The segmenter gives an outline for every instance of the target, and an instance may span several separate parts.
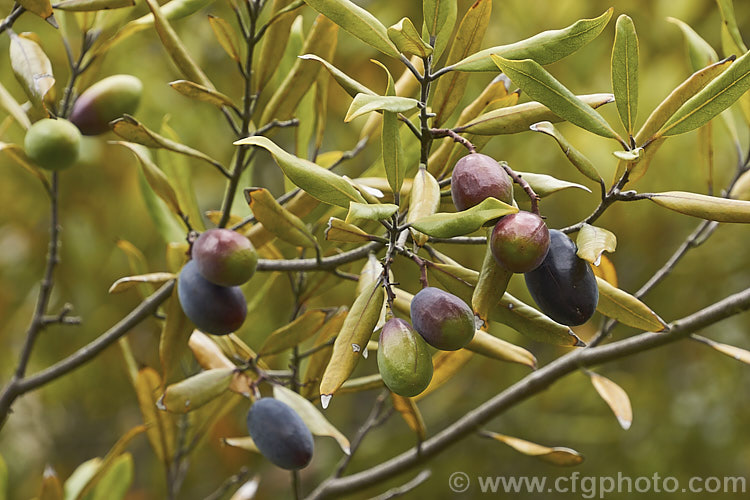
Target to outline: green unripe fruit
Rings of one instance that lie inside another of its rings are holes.
[[[61,119],[52,119],[46,118],[36,122],[28,129],[24,142],[25,153],[34,163],[43,168],[51,170],[61,170],[69,167],[77,161],[79,155],[81,135],[78,129],[71,122]]]
[[[248,281],[254,273],[257,265],[258,256],[249,239],[232,230],[224,229],[210,229],[201,234],[194,243],[192,249],[192,255],[198,270],[204,278],[215,284],[223,286],[235,286],[240,285]]]
[[[549,248],[550,242],[549,230],[541,217],[530,212],[522,211],[501,218],[494,227],[489,242],[492,253],[496,261],[505,268],[514,273],[527,273],[540,265],[546,256]]]
[[[450,351],[462,348],[472,340],[475,332],[475,322],[473,310],[459,297],[434,287],[426,287],[416,294],[412,300],[410,311],[413,327],[429,344],[438,349]]]
[[[394,318],[385,323],[381,331],[377,355],[378,368],[385,384],[393,393],[406,397],[415,396],[423,391],[430,383],[433,373],[432,359],[427,345],[421,336],[404,320]]]
[[[127,114],[133,114],[139,105],[143,88],[141,81],[136,77],[129,75],[114,75],[99,81],[84,91],[76,101],[71,112],[70,119],[80,130],[83,135],[97,135],[108,131],[110,122]]]

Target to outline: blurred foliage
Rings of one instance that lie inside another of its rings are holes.
[[[691,476],[740,476],[750,471],[750,406],[744,396],[750,383],[750,369],[697,343],[683,342],[608,365],[600,371],[628,391],[634,411],[633,426],[625,433],[581,373],[566,378],[552,390],[523,403],[489,425],[488,429],[548,445],[573,447],[588,459],[575,469],[585,476],[651,475],[655,472],[685,480]],[[106,291],[116,279],[133,273],[115,241],[129,240],[146,255],[150,272],[166,269],[164,245],[149,216],[140,191],[137,166],[131,154],[98,138],[85,138],[82,163],[64,174],[61,187],[62,263],[57,272],[51,311],[69,301],[84,320],[82,327],[51,326],[41,337],[30,364],[30,373],[51,364],[98,336],[140,301],[135,292],[109,296]],[[113,347],[83,367],[16,402],[12,416],[0,435],[0,452],[8,464],[11,500],[36,496],[47,463],[66,479],[82,462],[105,454],[120,437],[142,420],[120,351]],[[483,48],[507,43],[600,14],[610,6],[632,17],[640,39],[640,123],[667,93],[691,73],[681,32],[664,18],[671,15],[686,22],[715,47],[721,47],[719,11],[711,0],[564,0],[537,2],[509,0],[495,3]],[[48,200],[38,181],[2,155],[0,167],[0,382],[9,380],[33,307],[48,245]],[[152,30],[145,30],[117,45],[84,79],[84,86],[108,74],[133,73],[146,84],[137,119],[155,131],[166,119],[183,142],[228,164],[233,153],[223,118],[212,106],[195,104],[166,85],[180,76]],[[683,316],[750,284],[749,225],[722,226],[708,243],[692,251],[665,282],[648,295],[646,302],[667,321]],[[596,223],[616,232],[619,245],[612,256],[622,289],[634,291],[663,263],[696,225],[696,220],[643,203],[616,204]],[[279,498],[288,494],[288,475],[259,456],[221,445],[220,437],[244,435],[246,404],[240,404],[206,433],[205,445],[193,454],[181,498],[202,499],[243,466],[262,474],[260,498]],[[531,132],[494,138],[484,151],[521,171],[546,173],[591,187],[593,195],[567,189],[542,202],[550,228],[578,222],[596,208],[598,187],[573,169],[550,139]],[[472,436],[431,462],[432,478],[418,490],[420,495],[449,499],[448,476],[458,470],[474,475],[558,476],[570,473],[516,453],[501,444]],[[527,368],[475,356],[461,375],[419,403],[429,436],[528,373]],[[669,140],[656,155],[649,173],[634,186],[640,191],[707,191],[708,168],[701,160],[694,132]],[[240,96],[242,81],[215,40],[206,14],[234,19],[227,2],[217,1],[196,15],[173,22],[192,54],[223,94]],[[610,91],[609,59],[615,29],[613,20],[597,40],[547,69],[576,94]],[[238,335],[255,348],[273,330],[287,323],[294,305],[287,279],[275,279],[267,293],[274,300],[250,307],[250,320]],[[360,470],[413,446],[416,437],[400,418],[393,418],[368,436],[351,469]],[[383,72],[368,59],[383,57],[342,30],[333,63],[378,92],[383,92]],[[162,467],[144,437],[137,437],[131,442],[135,480],[127,499],[161,499],[164,489]],[[342,123],[351,99],[332,81],[323,151],[353,149],[365,118]],[[564,122],[558,126],[572,144],[591,158],[607,182],[615,175],[612,143]],[[350,438],[368,414],[373,392],[338,396],[325,416]],[[64,50],[54,29],[33,16],[23,15],[14,31],[37,31],[62,83],[67,76]],[[201,210],[220,209],[224,181],[198,160],[189,159]],[[147,319],[128,334],[138,364],[157,367],[159,324]],[[719,119],[713,128],[715,186],[727,184],[738,156]],[[302,472],[303,485],[311,486],[327,476],[341,452],[333,440],[317,439],[314,463]],[[421,2],[360,1],[388,27],[404,16],[421,19]],[[749,347],[747,315],[714,326],[704,334],[720,342]],[[492,332],[530,349],[543,365],[566,350],[528,341],[508,328]],[[8,67],[8,36],[0,36],[0,81],[20,102],[26,99]],[[350,302],[354,286],[346,281],[308,304],[321,307]],[[478,247],[437,246],[462,262],[478,267],[484,251]],[[419,285],[412,263],[397,261],[393,270],[404,288],[415,293]],[[494,75],[481,73],[470,76],[464,106],[485,87]],[[734,2],[741,32],[750,40],[750,2]],[[360,171],[377,159],[380,148],[368,147],[347,166]],[[523,300],[530,300],[520,277],[513,278],[509,291]],[[3,142],[23,142],[20,127],[0,131]],[[399,478],[357,495],[370,497],[404,480]],[[353,376],[374,372],[375,358],[359,364]],[[284,129],[273,140],[287,146],[294,142],[293,132]],[[263,152],[256,161],[257,176],[274,162]],[[618,122],[614,105],[601,109],[611,123]],[[402,66],[392,59],[385,62],[393,75],[401,75]],[[314,13],[305,7],[303,24],[307,33]],[[582,339],[590,338],[594,330],[586,325],[576,331]],[[244,289],[251,302],[258,287],[254,280]],[[9,13],[13,2],[0,0],[0,12]],[[627,327],[616,328],[615,339],[632,333]],[[185,362],[185,374],[196,372],[197,365]],[[147,12],[140,1],[131,17]],[[473,2],[459,0],[459,14]],[[348,267],[358,273],[359,262]]]

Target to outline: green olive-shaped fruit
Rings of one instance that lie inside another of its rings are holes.
[[[426,342],[405,320],[394,318],[386,322],[381,331],[377,355],[377,360],[379,371],[386,386],[394,393],[406,397],[415,396],[423,391],[430,383],[433,373],[432,359]]]
[[[110,122],[127,114],[134,114],[139,104],[143,89],[141,81],[136,76],[120,74],[108,77],[101,80],[84,91],[76,101],[71,112],[70,119],[80,130],[83,135],[97,135],[108,131]]]
[[[34,123],[28,130],[25,137],[24,146],[26,154],[34,163],[43,168],[51,170],[61,170],[69,167],[77,161],[80,149],[81,135],[77,127],[67,120],[45,118]]]
[[[549,230],[541,217],[530,212],[520,211],[520,212],[502,217],[495,226],[490,237],[490,248],[495,259],[500,265],[514,273],[524,273],[532,270],[539,266],[547,254],[550,243]]]

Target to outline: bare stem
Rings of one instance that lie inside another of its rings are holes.
[[[449,137],[453,139],[453,141],[462,145],[468,149],[469,153],[476,153],[476,147],[467,139],[460,135],[456,132],[450,129],[444,129],[434,128],[429,130],[434,138]]]
[[[538,203],[540,199],[540,195],[537,195],[525,179],[511,168],[506,162],[502,161],[500,164],[506,172],[513,180],[517,184],[525,191],[531,202],[531,212],[537,215],[539,215]]]
[[[14,23],[26,10],[25,8],[17,4],[16,4],[8,17],[7,17],[0,22],[0,33],[11,28]]]

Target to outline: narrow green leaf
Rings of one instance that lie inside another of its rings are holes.
[[[138,180],[140,191],[149,214],[158,233],[166,244],[185,242],[186,231],[184,225],[180,219],[168,205],[158,196],[150,185],[146,176],[142,168],[138,172]],[[148,151],[144,148],[144,156]]]
[[[350,202],[349,210],[345,222],[349,224],[357,225],[363,221],[370,220],[374,220],[376,221],[388,219],[399,210],[399,206],[392,204],[366,204]]]
[[[307,399],[311,399],[319,397],[319,386],[324,371],[330,360],[333,350],[332,341],[338,333],[348,313],[347,307],[340,307],[326,322],[321,329],[320,329],[312,349],[317,349],[310,357],[306,368],[300,394]],[[363,282],[361,274],[359,284]]]
[[[461,212],[453,213],[438,213],[420,219],[412,223],[412,227],[424,233],[435,237],[446,238],[468,234],[477,230],[490,221],[518,211],[518,209],[494,198],[487,198],[477,205]]]
[[[335,439],[345,454],[349,455],[351,452],[351,446],[349,440],[336,427],[332,425],[312,403],[297,393],[280,385],[274,385],[273,393],[275,398],[285,403],[295,410],[309,429],[311,433],[317,436],[327,436]]]
[[[32,103],[37,108],[46,110],[44,103],[48,95],[53,96],[55,80],[53,73],[51,62],[40,45],[35,41],[22,35],[18,35],[10,31],[10,61],[14,74]]]
[[[280,353],[295,346],[315,334],[325,322],[326,316],[326,312],[318,309],[312,309],[307,311],[288,324],[281,327],[273,332],[268,336],[258,352],[258,357],[268,356]]]
[[[178,287],[175,286],[165,310],[166,317],[159,339],[159,355],[162,371],[162,381],[164,385],[169,384],[183,376],[181,365],[183,357],[188,351],[188,341],[194,328],[192,321],[187,318],[180,304],[178,294]]]
[[[202,406],[224,393],[229,388],[236,368],[218,368],[201,372],[166,388],[165,392],[156,404],[159,409],[175,413],[186,413]]]
[[[724,45],[726,55],[741,53],[747,52],[748,49],[743,40],[736,20],[733,3],[733,0],[717,0],[717,4],[719,8],[722,20],[722,30],[726,32],[722,34],[722,44]]]
[[[395,58],[399,58],[399,52],[389,38],[385,26],[366,10],[349,0],[304,0],[308,5],[327,17],[346,31],[385,54]]]
[[[0,107],[6,111],[23,129],[27,130],[32,125],[26,113],[18,102],[13,97],[0,82]]]
[[[456,71],[481,72],[492,72],[497,70],[490,56],[497,55],[507,59],[531,59],[542,65],[546,65],[559,60],[571,54],[590,42],[601,33],[613,14],[613,7],[609,9],[597,18],[580,20],[563,29],[546,31],[512,44],[493,47],[476,53],[453,65],[452,69]]]
[[[42,169],[31,161],[26,154],[24,148],[19,145],[0,142],[0,152],[4,153],[12,159],[19,165],[37,178],[45,187],[49,191],[51,188],[48,180]]]
[[[569,327],[557,323],[536,309],[526,304],[506,292],[490,312],[489,319],[491,321],[507,325],[523,335],[540,342],[566,346],[585,346]]]
[[[387,33],[390,39],[401,53],[407,55],[416,55],[423,58],[431,55],[433,51],[433,47],[424,42],[411,20],[405,17],[401,19],[398,23],[388,28]]]
[[[219,44],[234,62],[241,63],[241,58],[238,46],[237,35],[233,27],[225,20],[217,16],[209,15],[208,17],[209,23]]]
[[[738,223],[750,223],[750,201],[737,200],[678,191],[655,193],[647,195],[648,199],[659,205],[674,211],[700,218],[719,222]]]
[[[476,52],[480,47],[489,23],[492,9],[492,0],[477,0],[468,10],[460,23],[454,39],[451,44],[450,50],[446,62],[447,67],[457,62]],[[444,75],[436,81],[433,94],[432,105],[432,111],[435,115],[434,122],[436,127],[440,127],[453,113],[464,95],[469,75],[464,72],[458,72],[454,71]]]
[[[271,23],[263,37],[263,44],[253,72],[255,83],[254,88],[264,89],[279,67],[278,61],[282,59],[285,50],[290,37],[292,24],[295,18],[294,12],[300,5],[295,6],[294,0],[274,0],[271,10],[271,20],[267,21]],[[295,9],[288,10],[291,6]]]
[[[285,151],[269,139],[261,136],[252,136],[235,142],[234,145],[249,145],[261,147],[269,151],[285,174],[293,183],[321,202],[348,208],[351,201],[365,203],[364,199],[355,188],[343,178],[332,172],[313,163],[290,154]]]
[[[457,17],[457,0],[423,0],[423,37],[434,47],[433,56],[433,61],[438,61],[446,48],[454,28]]]
[[[694,72],[706,67],[717,62],[719,59],[718,55],[711,45],[706,41],[686,23],[676,18],[670,17],[666,17],[667,21],[676,25],[682,32],[685,39],[692,71]]]
[[[473,338],[466,347],[466,349],[490,358],[524,365],[536,370],[537,361],[534,355],[527,350],[521,347],[505,341],[496,337],[491,334],[481,330],[477,330]]]
[[[591,193],[590,189],[583,185],[571,182],[565,181],[549,175],[517,171],[529,184],[537,195],[543,198],[559,191],[567,189],[580,189],[585,191]]]
[[[161,272],[140,275],[124,277],[115,281],[108,291],[108,293],[120,293],[142,283],[161,284],[176,278],[176,274]]]
[[[403,149],[400,139],[399,130],[399,120],[397,112],[383,111],[381,143],[382,156],[387,179],[391,188],[394,193],[399,193],[401,186],[402,186],[407,166]]]
[[[327,61],[314,54],[306,54],[299,56],[299,59],[312,61],[316,61],[322,64],[328,72],[332,75],[334,79],[351,97],[355,97],[359,93],[376,96],[377,94]]]
[[[630,17],[623,14],[617,20],[611,62],[611,77],[613,92],[619,116],[629,136],[633,135],[635,131],[635,122],[637,114],[638,96],[638,85],[639,43],[634,24]]]
[[[548,121],[533,124],[530,127],[531,130],[543,133],[551,137],[556,141],[563,152],[572,165],[576,167],[580,172],[588,178],[596,182],[604,182],[593,163],[582,153],[572,146],[562,134],[556,129],[552,123]]]
[[[408,223],[412,223],[422,218],[435,214],[439,208],[441,196],[439,183],[432,174],[421,165],[413,181],[409,199],[409,209],[406,221]],[[410,227],[413,240],[420,247],[424,245],[428,240],[428,236]]]
[[[80,464],[67,479],[64,484],[64,496],[65,500],[76,500],[88,481],[94,476],[101,466],[102,458],[96,457]]]
[[[370,235],[355,225],[349,224],[340,219],[333,217],[331,217],[325,230],[325,236],[326,240],[331,241],[352,243],[369,242],[373,240]]]
[[[483,431],[481,435],[503,443],[523,454],[537,458],[545,462],[558,466],[574,466],[583,462],[584,458],[581,454],[572,449],[563,447],[547,447],[532,442],[517,438],[492,432]]]
[[[343,122],[349,122],[357,117],[373,111],[389,111],[393,113],[406,112],[416,108],[418,104],[417,99],[397,96],[384,96],[372,95],[360,93],[356,95],[350,106],[346,116]]]
[[[129,453],[124,453],[116,458],[107,472],[103,475],[94,489],[90,500],[123,500],[131,487],[134,477],[134,464],[132,455]]]
[[[729,68],[713,80],[702,90],[685,102],[660,130],[658,135],[675,135],[687,132],[700,127],[733,104],[738,99],[750,88],[750,51],[734,61]]]
[[[360,357],[362,351],[368,342],[379,319],[384,301],[384,291],[378,279],[371,286],[364,289],[356,298],[335,342],[331,359],[323,375],[320,387],[321,400],[323,408],[327,407],[331,397],[351,375]]]
[[[290,212],[276,201],[269,191],[263,188],[247,188],[244,192],[247,201],[255,217],[266,229],[279,238],[293,245],[305,248],[316,248],[317,240],[305,223],[298,217]]]
[[[186,80],[179,80],[168,83],[171,87],[181,94],[192,99],[212,104],[220,108],[225,107],[236,108],[231,99],[227,96],[219,92]]]
[[[545,105],[556,114],[566,120],[597,135],[618,140],[621,143],[625,143],[598,112],[579,99],[536,62],[530,59],[515,61],[492,55],[493,62],[532,98]]]
[[[471,305],[475,314],[481,321],[478,328],[482,330],[487,331],[489,327],[489,315],[493,308],[497,303],[497,298],[506,292],[506,290],[513,273],[499,264],[494,257],[491,249],[491,245],[486,245],[485,254],[477,283],[472,296]]]
[[[471,303],[474,290],[479,278],[479,272],[472,269],[467,268],[456,263],[452,264],[448,264],[433,262],[428,267],[428,275],[432,278],[434,277],[446,290],[462,299],[467,304]],[[408,314],[409,310],[404,312]]]
[[[55,9],[67,11],[96,11],[131,7],[135,5],[135,0],[64,0],[53,5]]]
[[[578,257],[589,262],[595,266],[599,265],[602,253],[606,251],[611,253],[615,251],[617,243],[616,236],[611,232],[605,229],[584,223],[577,235],[576,244],[578,248],[577,253]]]
[[[144,368],[138,372],[135,384],[135,390],[144,425],[147,427],[147,437],[158,459],[166,466],[170,465],[174,449],[174,429],[170,415],[164,412],[158,411],[156,406],[157,394],[162,384],[161,378],[156,371],[150,368]]]
[[[470,123],[455,128],[455,132],[468,132],[479,135],[492,135],[511,134],[528,131],[533,124],[545,121],[555,123],[565,120],[540,102],[527,102],[525,103],[504,107],[484,113],[474,119]],[[613,102],[613,94],[592,94],[578,96],[579,100],[594,108]]]
[[[597,305],[597,311],[608,317],[615,319],[623,324],[646,331],[650,331],[659,332],[665,330],[667,325],[663,320],[644,303],[630,294],[610,284],[604,279],[596,277],[599,290],[599,301]]]

